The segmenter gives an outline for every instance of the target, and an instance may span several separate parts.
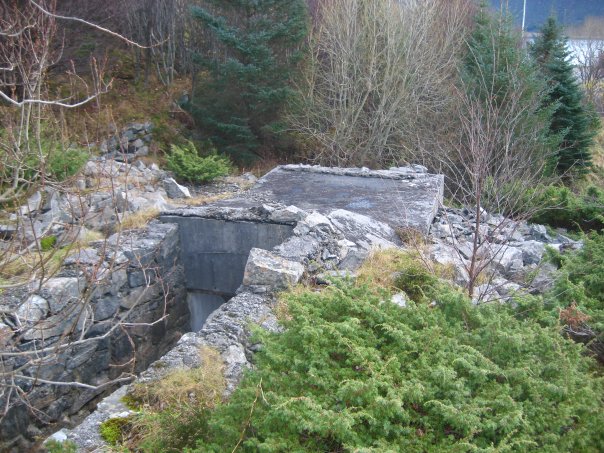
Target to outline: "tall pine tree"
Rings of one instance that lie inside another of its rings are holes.
[[[542,98],[548,94],[548,88],[536,65],[531,61],[521,43],[521,35],[514,29],[511,16],[506,13],[491,13],[484,3],[481,8],[476,17],[461,70],[462,87],[473,104],[485,112],[481,117],[483,121],[491,123],[484,130],[493,136],[484,138],[492,145],[492,156],[488,159],[491,167],[488,171],[493,174],[500,172],[502,168],[519,160],[527,163],[546,159],[558,145],[560,136],[549,133],[554,107],[543,105]]]
[[[307,33],[307,8],[304,0],[207,0],[208,8],[193,7],[193,14],[209,32],[211,39],[207,50],[198,60],[203,71],[189,107],[200,130],[222,151],[241,161],[250,160],[258,152],[274,145],[281,130],[280,119],[285,105],[294,93],[291,81],[301,57],[300,47]]]
[[[594,110],[586,106],[583,102],[583,94],[575,75],[567,44],[567,39],[563,34],[563,30],[554,17],[550,17],[541,30],[541,34],[530,47],[531,53],[551,87],[546,103],[556,108],[552,119],[551,128],[551,133],[561,135],[562,139],[557,152],[555,166],[557,172],[568,177],[572,174],[585,174],[591,165],[591,153],[590,149],[599,124]]]

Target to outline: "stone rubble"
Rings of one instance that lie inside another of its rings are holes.
[[[474,298],[475,303],[498,300],[507,301],[516,291],[524,291],[534,293],[542,293],[551,287],[554,278],[555,266],[542,260],[547,247],[560,251],[579,249],[582,243],[573,240],[557,232],[549,233],[543,225],[530,224],[525,221],[515,221],[499,215],[491,215],[484,212],[479,232],[476,250],[478,261],[488,263],[487,274],[491,275],[493,282],[478,286]],[[444,208],[439,210],[433,222],[429,237],[432,242],[429,248],[429,257],[441,265],[453,265],[456,283],[465,286],[469,281],[468,271],[472,254],[475,228],[475,213],[467,209]]]
[[[0,308],[13,314],[5,315],[0,326],[0,342],[3,349],[17,352],[37,349],[41,358],[40,368],[24,369],[21,373],[47,380],[63,382],[78,381],[101,386],[98,390],[72,388],[66,387],[49,398],[50,386],[39,384],[33,386],[26,381],[21,383],[29,401],[37,410],[39,419],[31,418],[25,406],[17,404],[3,418],[0,428],[0,451],[21,451],[31,444],[30,434],[40,435],[35,425],[58,421],[76,414],[89,402],[104,391],[103,384],[146,368],[150,362],[168,350],[189,327],[188,309],[180,302],[185,298],[184,271],[178,264],[179,246],[176,226],[155,221],[143,230],[122,233],[111,238],[90,243],[88,248],[73,251],[57,275],[45,280],[41,287],[33,286],[29,288],[24,299],[0,297]],[[19,356],[3,361],[1,370],[6,373],[23,365]],[[54,348],[67,343],[66,339],[73,341],[87,339],[80,344],[67,346],[63,352],[55,353]],[[145,326],[162,318],[165,314],[169,315],[163,323]],[[129,323],[132,327],[114,328],[119,322]],[[24,425],[31,427],[27,433],[20,428]],[[141,274],[146,275],[146,279],[135,278]],[[4,404],[4,397],[0,395],[0,404]]]

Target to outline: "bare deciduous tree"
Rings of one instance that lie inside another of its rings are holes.
[[[600,114],[604,114],[604,17],[588,17],[582,25],[570,28],[568,33],[572,34],[576,44],[571,45],[577,65],[577,69],[586,94],[587,99],[594,104]]]
[[[460,48],[463,44],[472,5],[471,1],[459,0],[444,2],[437,0],[400,2],[392,0],[334,0],[319,3],[315,15],[318,21],[311,37],[311,55],[304,83],[301,87],[302,99],[292,118],[293,129],[298,132],[307,148],[307,157],[323,163],[337,165],[382,165],[411,159],[416,155],[418,147],[429,148],[441,131],[445,130],[450,106],[450,86]]]
[[[472,296],[478,279],[506,251],[506,240],[493,242],[487,235],[512,235],[516,221],[529,219],[540,208],[533,203],[553,180],[547,170],[556,146],[549,146],[546,138],[549,128],[549,118],[542,110],[543,91],[536,90],[522,79],[523,73],[516,66],[507,69],[509,87],[503,91],[498,86],[499,80],[482,72],[472,87],[463,82],[454,92],[456,103],[455,115],[459,120],[459,129],[454,140],[435,154],[432,164],[446,175],[449,195],[452,199],[473,211],[474,222],[470,243],[469,260],[463,261],[468,278],[467,292]],[[497,214],[496,221],[486,228],[487,212]],[[516,64],[525,64],[520,59]]]
[[[91,82],[77,75],[74,70],[54,79],[55,87],[49,89],[49,70],[61,57],[60,23],[77,21],[129,43],[134,42],[116,33],[77,17],[58,14],[56,0],[9,0],[0,3],[0,208],[0,365],[0,450],[11,440],[4,438],[3,418],[25,408],[42,420],[48,421],[58,416],[47,417],[42,411],[51,401],[40,401],[40,393],[59,395],[58,389],[68,387],[78,388],[93,396],[109,386],[131,378],[135,364],[134,360],[119,364],[104,381],[90,382],[78,378],[77,371],[63,374],[62,367],[68,358],[103,342],[118,340],[136,345],[131,332],[157,325],[166,319],[165,307],[172,296],[170,286],[163,281],[167,274],[160,275],[156,266],[134,256],[128,261],[114,259],[124,244],[122,233],[115,235],[111,241],[98,238],[97,251],[85,259],[80,251],[88,246],[90,238],[82,237],[87,216],[86,197],[91,196],[85,189],[73,187],[74,180],[65,181],[51,171],[51,163],[69,152],[56,116],[64,108],[77,109],[96,99],[110,88],[111,81],[106,78],[101,67],[92,60],[94,76]],[[91,303],[97,288],[107,284],[128,265],[139,266],[145,278],[140,293],[130,301],[132,307],[107,321],[101,333]],[[67,255],[75,256],[79,292],[77,297],[70,293],[53,308],[36,305],[34,296],[55,276]],[[118,191],[130,184],[128,173],[119,173],[108,163],[107,175],[102,177],[105,191],[109,191],[108,210],[115,209],[115,218],[119,220]],[[163,314],[139,324],[135,316],[139,303],[155,291],[164,302]],[[40,217],[44,200],[50,205],[43,222]],[[37,402],[30,400],[35,393]],[[49,386],[40,392],[40,386]]]
[[[143,77],[146,84],[149,79],[150,71],[154,68],[159,79],[164,85],[171,85],[177,72],[186,73],[191,70],[191,50],[188,45],[193,41],[189,8],[191,2],[183,0],[134,0],[128,2],[126,15],[128,26],[134,40],[147,44],[147,49],[135,48],[136,67],[138,72],[143,69]],[[137,78],[141,77],[139,72]]]

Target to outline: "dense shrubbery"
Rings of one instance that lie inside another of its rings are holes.
[[[562,265],[559,276],[550,298],[560,307],[565,308],[571,305],[575,306],[577,315],[584,314],[584,321],[595,333],[597,341],[604,344],[604,232],[599,234],[594,233],[583,238],[584,242],[583,248],[574,254],[557,256]],[[578,325],[572,327],[579,328],[583,326]],[[601,353],[604,359],[604,349]]]
[[[194,183],[201,183],[210,181],[218,177],[228,175],[231,170],[231,164],[228,158],[220,155],[212,148],[210,153],[203,157],[200,156],[195,146],[192,142],[188,142],[184,145],[180,146],[172,144],[170,154],[167,158],[168,168],[173,171],[178,179]]]
[[[257,333],[265,347],[256,355],[257,369],[249,373],[227,403],[200,414],[200,419],[179,421],[199,432],[195,452],[222,452],[238,445],[240,451],[261,452],[304,451],[346,451],[381,452],[422,451],[447,452],[488,451],[599,452],[604,448],[604,413],[602,406],[602,381],[591,373],[594,362],[583,354],[584,348],[560,335],[560,325],[552,309],[536,297],[520,301],[518,310],[497,304],[474,307],[465,296],[441,283],[430,297],[438,302],[436,307],[411,303],[404,309],[388,301],[389,293],[377,287],[338,281],[335,286],[322,292],[297,292],[286,296],[285,332],[281,334]],[[182,443],[170,446],[176,452],[192,446],[190,437]],[[400,275],[411,275],[413,281],[422,280],[419,267]]]
[[[601,230],[604,226],[604,191],[592,185],[577,195],[568,187],[552,186],[543,191],[540,197],[532,201],[537,208],[547,208],[541,211],[530,220],[537,223],[545,224],[555,227],[561,227],[576,231]]]
[[[581,355],[581,347],[563,338],[556,327],[543,327],[531,320],[518,320],[510,308],[498,306],[475,308],[460,294],[449,291],[440,293],[438,309],[420,305],[405,310],[385,301],[386,294],[376,294],[368,288],[343,284],[322,294],[308,293],[289,298],[288,330],[280,335],[264,335],[265,349],[258,357],[258,370],[248,375],[229,403],[216,409],[208,420],[208,430],[199,442],[197,452],[219,452],[236,443],[245,428],[242,451],[392,451],[600,451],[604,447],[600,396],[601,382],[589,375],[590,361]]]
[[[87,161],[89,157],[89,153],[83,150],[75,148],[69,148],[65,150],[59,149],[48,155],[48,167],[49,173],[55,180],[62,181],[78,173],[83,166]]]

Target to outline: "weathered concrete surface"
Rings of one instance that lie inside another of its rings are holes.
[[[179,224],[180,243],[185,244],[180,250],[180,262],[184,265],[186,286],[189,293],[187,298],[191,319],[191,330],[195,331],[199,330],[210,313],[233,296],[242,282],[249,253],[254,247],[269,250],[292,235],[293,226],[285,224],[261,221],[257,222],[226,219],[204,218],[202,209],[199,215],[163,215],[162,222]]]
[[[206,291],[218,295],[232,296],[241,283],[243,278],[244,270],[250,250],[255,247],[268,250],[281,243],[290,236],[293,228],[289,225],[284,225],[272,223],[256,223],[244,221],[232,221],[189,216],[166,215],[161,218],[162,222],[179,224],[180,243],[183,244],[180,260],[185,269],[186,284],[188,290]]]
[[[341,209],[359,213],[388,224],[393,227],[409,227],[417,229],[423,233],[427,233],[438,209],[442,204],[444,176],[425,173],[422,166],[415,170],[410,167],[395,168],[388,170],[351,169],[333,168],[303,165],[286,165],[277,167],[259,180],[246,196],[216,203],[215,205],[249,207],[262,202],[266,203],[275,202],[295,206],[307,211],[315,210],[325,214],[337,209]]]

